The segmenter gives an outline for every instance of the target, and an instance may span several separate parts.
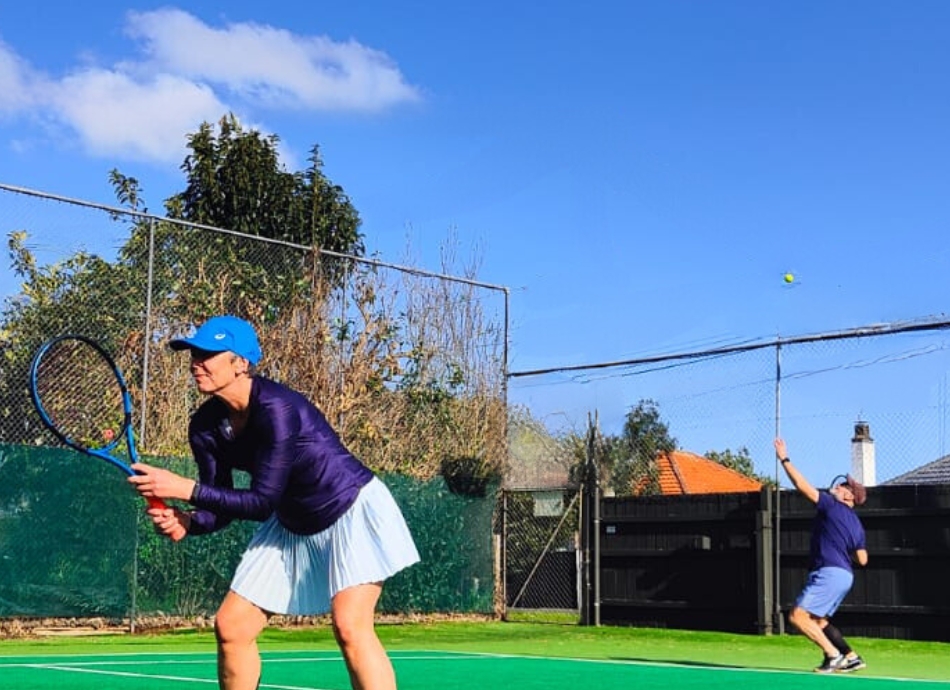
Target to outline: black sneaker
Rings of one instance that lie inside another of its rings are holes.
[[[813,670],[818,673],[832,673],[841,670],[847,662],[843,654],[839,654],[834,657],[825,657],[820,665]]]
[[[851,672],[866,668],[866,664],[860,655],[852,658],[846,658],[844,662],[838,670],[842,672]]]

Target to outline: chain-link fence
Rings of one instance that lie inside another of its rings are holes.
[[[580,557],[580,493],[576,488],[537,490],[507,490],[503,492],[500,516],[503,543],[505,616],[507,620],[528,620],[534,622],[577,622],[581,600]]]
[[[870,485],[886,483],[946,457],[948,448],[950,350],[947,337],[950,320],[933,318],[813,335],[782,338],[720,349],[659,356],[608,364],[511,373],[510,400],[540,410],[564,400],[562,415],[588,415],[590,410],[569,407],[572,399],[594,400],[599,407],[601,433],[609,437],[655,444],[659,436],[669,441],[669,446],[644,447],[648,455],[664,450],[686,450],[698,456],[747,460],[745,467],[762,478],[785,482],[775,462],[773,440],[777,434],[785,438],[798,467],[819,486],[841,473],[852,472],[853,438],[858,423],[869,430],[873,454],[864,460],[863,479]],[[605,475],[604,488],[619,495],[638,493],[635,481]],[[655,417],[630,415],[644,400]],[[614,458],[637,449],[608,449]],[[581,420],[572,418],[574,427],[583,428]]]
[[[480,545],[468,563],[446,570],[447,583],[424,582],[429,592],[450,589],[458,597],[407,596],[413,607],[484,607],[492,605],[491,562],[490,487],[500,478],[505,462],[507,289],[476,281],[467,268],[459,275],[429,272],[151,215],[0,185],[0,230],[6,238],[13,270],[3,274],[0,290],[6,296],[0,321],[0,441],[6,474],[0,512],[5,554],[25,548],[20,542],[37,528],[35,507],[50,499],[54,483],[65,482],[58,532],[64,540],[79,529],[80,516],[102,499],[101,487],[83,486],[87,468],[78,461],[38,460],[24,449],[55,445],[30,406],[26,382],[30,359],[43,340],[69,331],[94,338],[115,356],[129,383],[136,410],[135,425],[140,453],[170,462],[190,456],[186,435],[188,417],[200,401],[190,379],[187,359],[170,351],[166,343],[209,316],[231,312],[253,322],[258,330],[265,355],[258,371],[302,391],[320,406],[354,453],[378,473],[409,478],[425,488],[432,481],[483,507],[455,510],[433,520],[431,490],[407,487],[402,499],[421,499],[426,520],[410,525],[431,562],[455,563],[466,549],[439,534],[447,521],[467,530],[467,543]],[[128,558],[129,540],[92,538],[99,551],[100,577],[56,575],[64,599],[83,599],[82,581],[119,586],[142,575]],[[153,566],[203,568],[223,578],[226,564],[206,562],[209,555],[181,551],[150,560],[150,550],[165,549],[146,534],[135,555]],[[191,608],[185,595],[138,604]],[[42,543],[49,553],[68,551],[58,539]],[[111,534],[126,533],[126,527],[103,527]],[[18,613],[0,601],[0,613]],[[181,580],[168,572],[165,584]],[[119,521],[123,511],[109,509]],[[39,602],[29,611],[42,614]],[[70,478],[60,464],[75,471]],[[408,515],[415,510],[401,500]]]
[[[510,400],[543,415],[543,410],[559,405],[556,415],[569,421],[568,429],[552,436],[535,433],[530,423],[515,425],[511,440],[513,470],[505,500],[506,603],[509,615],[519,615],[523,609],[542,609],[552,615],[565,606],[564,587],[582,583],[586,553],[565,554],[585,531],[574,514],[564,521],[544,512],[552,506],[551,495],[574,496],[579,483],[578,471],[587,458],[593,458],[605,496],[646,496],[758,491],[762,483],[789,485],[776,463],[773,438],[784,436],[797,466],[818,486],[825,486],[837,475],[851,473],[868,485],[945,482],[950,478],[950,459],[947,455],[947,382],[950,360],[947,336],[950,320],[934,318],[822,334],[783,338],[706,351],[665,355],[624,362],[511,373]],[[610,408],[598,408],[601,423],[590,419],[590,408],[573,406],[576,400],[610,402]],[[595,440],[589,456],[583,449],[584,437],[592,431]],[[775,540],[781,539],[781,524],[775,524]]]

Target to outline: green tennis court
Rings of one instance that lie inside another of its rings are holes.
[[[402,690],[509,688],[544,688],[548,690],[576,690],[581,687],[654,689],[706,689],[753,690],[768,686],[771,690],[837,688],[880,690],[912,690],[950,686],[950,681],[871,677],[858,674],[825,676],[807,672],[760,668],[743,668],[696,663],[669,663],[618,658],[608,659],[547,658],[535,656],[415,650],[399,650],[391,653]],[[137,690],[141,688],[179,688],[216,686],[214,653],[150,653],[25,655],[0,658],[0,687],[22,690],[47,690],[66,688],[73,690]],[[350,686],[343,663],[335,651],[272,651],[263,653],[265,667],[261,688],[279,690],[347,690]]]

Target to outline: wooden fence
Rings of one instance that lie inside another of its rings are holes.
[[[784,631],[784,619],[805,581],[809,565],[809,543],[815,506],[794,491],[782,491],[778,497],[767,489],[759,493],[601,499],[586,528],[594,538],[586,540],[593,552],[589,559],[596,573],[582,588],[582,609],[597,610],[599,623],[767,634]],[[867,532],[869,566],[857,569],[853,589],[833,619],[845,635],[950,641],[950,585],[950,485],[920,485],[871,488],[867,503],[857,509]]]

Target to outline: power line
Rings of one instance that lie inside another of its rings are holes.
[[[698,359],[742,353],[785,345],[864,338],[920,331],[930,331],[950,328],[950,323],[944,315],[911,321],[877,324],[850,329],[816,334],[787,337],[777,336],[769,340],[761,340],[730,346],[689,352],[665,354],[623,360],[545,368],[541,369],[508,372],[508,378],[529,377],[557,373],[584,371]]]

